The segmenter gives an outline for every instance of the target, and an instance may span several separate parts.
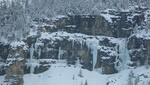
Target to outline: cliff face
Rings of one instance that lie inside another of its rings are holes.
[[[138,9],[133,12],[127,11],[129,12],[119,12],[111,10],[104,12],[100,15],[74,15],[62,16],[56,17],[50,20],[44,19],[40,19],[38,18],[33,20],[34,22],[31,27],[31,31],[28,36],[28,37],[21,41],[13,42],[9,44],[5,44],[1,43],[0,46],[0,64],[0,75],[6,74],[5,82],[9,82],[13,80],[10,85],[23,85],[23,75],[31,73],[34,74],[42,73],[50,68],[52,63],[56,63],[60,60],[66,60],[67,65],[75,65],[78,63],[82,65],[82,68],[87,69],[91,71],[97,69],[101,69],[100,73],[107,74],[112,74],[120,72],[122,70],[127,69],[127,67],[137,67],[143,65],[150,65],[150,35],[148,31],[141,32],[146,29],[142,27],[147,17],[145,13],[146,9]],[[139,29],[140,26],[140,32],[144,33],[139,36],[135,31],[136,25]]]
[[[146,32],[142,32],[145,33],[146,36],[142,36],[144,35],[139,33],[136,35],[136,34],[132,36],[129,38],[128,47],[130,54],[129,52],[131,59],[131,61],[133,61],[132,65],[135,66],[147,65],[150,64],[149,59],[150,61],[150,56],[149,58],[150,52],[149,54],[150,50],[150,45],[149,47],[150,43],[150,40],[148,36],[150,35]]]
[[[7,58],[4,60],[5,64],[4,63],[6,75],[5,78],[5,83],[7,83],[7,82],[11,84],[9,85],[23,85],[23,80],[24,70],[25,62],[27,55],[27,49],[28,51],[27,46],[24,42],[15,42],[11,43],[7,49],[8,50],[6,54],[8,54]]]

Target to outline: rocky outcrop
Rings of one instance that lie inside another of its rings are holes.
[[[100,68],[100,65],[102,69],[102,73],[105,74],[111,74],[116,73],[120,70],[116,68],[119,67],[119,61],[120,63],[119,56],[120,58],[119,53],[119,43],[115,42],[115,43],[110,40],[107,38],[104,39],[104,40],[100,42],[101,47],[102,46],[99,50],[98,48],[98,55],[97,53],[98,57],[98,61],[96,66],[98,67],[96,68]]]
[[[9,52],[8,56],[6,60],[6,67],[7,65],[6,73],[5,82],[7,82],[11,85],[23,85],[23,79],[24,71],[23,69],[25,65],[25,60],[27,56],[27,48],[25,43],[21,41],[21,43],[19,40],[18,42],[14,42],[10,44]]]
[[[8,58],[9,50],[9,45],[8,44],[0,43],[0,75],[4,75],[6,72],[5,73],[6,68],[5,64],[6,62],[7,56]]]
[[[117,68],[115,68],[115,67],[117,60],[116,60],[119,56],[118,52],[117,52],[119,44],[118,42],[114,42],[113,40],[118,40],[110,37],[90,36],[82,34],[71,33],[63,32],[56,32],[52,33],[42,33],[41,37],[37,39],[37,41],[35,44],[35,54],[38,54],[33,58],[36,59],[56,59],[60,60],[64,59],[67,60],[68,66],[69,64],[76,65],[78,58],[80,62],[81,65],[82,63],[82,67],[86,69],[92,70],[96,68],[100,68],[103,67],[103,73],[107,74],[117,72]],[[109,67],[106,67],[107,66]],[[110,70],[111,69],[113,70]]]
[[[80,64],[82,68],[87,69],[91,71],[97,69],[102,69],[101,73],[106,74],[113,74],[118,72],[121,70],[120,67],[124,68],[124,65],[138,67],[136,66],[146,65],[150,64],[150,39],[148,33],[145,33],[146,37],[142,35],[142,37],[134,32],[136,26],[141,26],[145,20],[145,15],[142,13],[147,9],[137,9],[131,13],[130,11],[118,12],[114,10],[109,10],[101,13],[101,15],[70,15],[63,17],[49,20],[45,19],[41,19],[37,18],[32,21],[36,22],[31,26],[31,32],[24,40],[20,41],[16,41],[9,44],[0,44],[0,75],[6,74],[6,82],[11,82],[11,85],[23,85],[23,75],[31,73],[32,74],[36,74],[44,72],[48,70],[51,66],[53,64],[64,61],[68,66]],[[126,59],[131,62],[128,64]],[[124,41],[128,39],[128,42]]]
[[[145,33],[141,35],[140,36],[140,32],[138,37],[138,35],[134,35],[129,38],[128,47],[130,53],[131,61],[133,61],[132,65],[135,66],[147,65],[150,64],[150,56],[149,58],[150,52],[150,39],[146,34],[148,33]],[[144,35],[146,36],[143,36]]]
[[[106,19],[105,21],[105,18],[101,16],[91,15],[76,15],[72,16],[69,16],[65,18],[59,19],[61,20],[55,20],[57,21],[53,23],[56,25],[56,26],[58,30],[64,30],[71,33],[82,33],[90,35],[100,35],[113,36],[112,29],[110,25]]]
[[[40,30],[52,32],[61,31],[65,31],[71,33],[81,33],[89,35],[100,35],[113,37],[120,38],[118,37],[126,38],[130,36],[133,31],[133,29],[136,25],[140,26],[145,19],[145,14],[144,16],[143,12],[148,9],[140,8],[142,9],[137,9],[133,11],[135,12],[128,11],[124,11],[120,12],[113,10],[109,10],[101,13],[101,15],[72,15],[64,16],[60,18],[53,20],[52,21],[51,25],[44,25],[39,27]],[[45,20],[45,23],[51,24],[50,23],[50,21]],[[42,20],[40,19],[36,19],[36,21],[40,21]],[[41,21],[43,22],[44,22],[44,20]]]

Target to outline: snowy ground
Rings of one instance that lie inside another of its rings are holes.
[[[25,81],[25,85],[81,85],[85,83],[87,80],[88,85],[98,85],[98,83],[101,83],[101,85],[106,85],[106,79],[108,76],[103,75],[99,75],[99,73],[95,72],[91,72],[87,70],[84,70],[74,66],[71,66],[69,67],[64,64],[63,65],[61,64],[56,64],[52,66],[48,71],[41,74],[35,75],[29,74],[31,75],[25,75],[24,79]],[[81,74],[80,76],[78,75]],[[31,82],[28,82],[29,81]]]
[[[0,85],[2,85],[4,80],[4,76],[0,76]]]
[[[108,75],[104,75],[96,71],[90,71],[83,69],[82,69],[78,66],[68,66],[64,63],[56,63],[58,64],[53,64],[49,70],[43,73],[39,74],[29,74],[24,76],[24,85],[129,85],[128,83],[129,79],[129,74],[131,74],[131,70],[133,71],[134,75],[132,80],[134,80],[134,77],[137,76],[141,75],[141,77],[141,79],[139,76],[139,81],[137,85],[148,85],[148,84],[150,80],[150,69],[146,69],[145,67],[141,67],[134,69],[130,69],[122,71],[116,74]],[[1,85],[4,78],[2,75],[0,78],[0,85]],[[146,78],[143,76],[142,75],[146,75],[147,76]],[[135,85],[134,83],[133,85]],[[87,84],[86,83],[87,81]],[[108,82],[110,83],[107,83]]]
[[[56,64],[52,65],[52,67],[47,71],[41,74],[36,75],[32,74],[25,75],[24,78],[25,85],[86,85],[85,83],[87,82],[87,85],[124,85],[128,85],[129,77],[128,77],[131,72],[131,70],[133,70],[133,73],[135,74],[134,76],[140,75],[144,74],[149,76],[150,77],[150,69],[145,69],[145,67],[141,67],[136,69],[130,69],[122,71],[121,72],[117,74],[107,75],[103,75],[96,71],[90,71],[83,69],[79,68],[81,67],[70,66],[70,67],[65,64],[59,63],[61,64]],[[146,78],[141,78],[141,81],[149,81],[150,79],[150,78],[145,79]],[[143,84],[144,83],[140,84],[140,81],[138,85],[143,85]],[[148,85],[149,84],[144,84],[144,85]],[[106,82],[110,82],[109,84]]]

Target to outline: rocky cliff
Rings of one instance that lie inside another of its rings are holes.
[[[68,66],[72,65],[76,65],[77,63],[81,64],[81,68],[87,69],[91,71],[97,69],[101,69],[99,72],[103,74],[112,74],[117,73],[125,69],[146,65],[150,65],[150,33],[149,29],[145,28],[146,20],[150,17],[147,13],[148,9],[144,8],[136,8],[135,10],[127,11],[123,11],[119,12],[114,10],[108,10],[103,12],[99,15],[74,15],[60,16],[49,19],[37,18],[33,19],[32,25],[30,27],[31,30],[27,37],[21,41],[17,41],[10,43],[4,44],[6,43],[0,43],[0,75],[6,75],[5,82],[11,82],[10,85],[23,85],[23,78],[24,74],[38,74],[46,71],[50,68],[52,63],[56,63],[60,60],[65,60]]]

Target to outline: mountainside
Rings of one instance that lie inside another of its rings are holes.
[[[0,9],[0,28],[1,39],[0,40],[0,84],[3,85],[51,85],[100,85],[150,85],[150,67],[149,69],[150,61],[150,10],[147,6],[143,7],[143,5],[138,2],[131,3],[126,5],[132,5],[130,9],[124,5],[119,5],[120,9],[112,4],[109,6],[114,8],[110,10],[108,4],[112,2],[103,0],[102,3],[107,2],[107,6],[102,9],[99,9],[99,12],[94,13],[88,10],[76,11],[73,8],[72,11],[64,11],[63,7],[67,7],[69,5],[62,6],[62,11],[59,6],[57,10],[56,10],[55,6],[50,7],[48,4],[53,3],[57,4],[54,0],[44,0],[43,2],[40,0],[34,1],[36,0],[24,0],[16,1],[3,0]],[[61,7],[60,3],[64,4],[68,3],[65,0],[61,2],[58,0],[57,3]],[[83,9],[86,9],[85,6],[90,3],[90,0],[87,0],[87,4],[84,6],[83,4]],[[99,2],[96,0],[91,0],[91,4],[94,2]],[[146,1],[142,4],[147,5],[149,1]],[[77,6],[79,2],[78,0],[74,5]],[[120,0],[119,3],[122,4],[124,0]],[[69,4],[73,3],[73,1],[68,1]],[[117,1],[112,1],[115,5],[116,2]],[[98,5],[93,3],[96,7]],[[55,15],[51,15],[52,12]],[[39,8],[35,8],[39,6]]]

